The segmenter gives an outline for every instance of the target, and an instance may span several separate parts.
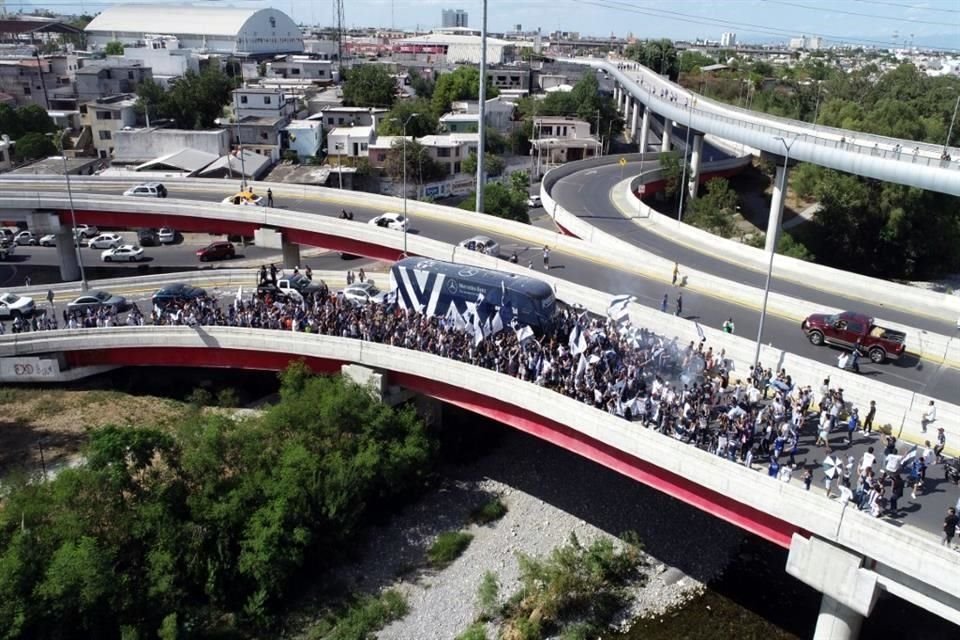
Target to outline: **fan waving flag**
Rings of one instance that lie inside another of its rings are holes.
[[[613,297],[607,309],[607,315],[612,319],[619,322],[629,317],[628,306],[633,300],[633,296],[629,295],[621,295]]]

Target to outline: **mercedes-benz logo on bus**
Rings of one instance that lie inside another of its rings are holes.
[[[453,279],[449,279],[447,282],[447,289],[450,294],[456,294],[458,289],[458,285],[457,281]]]
[[[461,277],[468,278],[472,277],[478,274],[480,270],[476,268],[472,267],[466,267],[468,268],[461,269],[458,273]]]

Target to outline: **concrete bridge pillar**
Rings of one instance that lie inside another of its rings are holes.
[[[770,212],[769,216],[765,242],[765,252],[775,251],[779,237],[781,226],[785,197],[786,186],[789,178],[789,166],[785,165],[777,165],[773,187]]]
[[[869,616],[879,594],[876,573],[863,567],[864,558],[846,549],[815,537],[806,538],[795,533],[792,538],[786,568],[788,573],[821,592],[823,597],[813,640],[857,640],[863,618]]]
[[[630,138],[633,142],[636,138],[637,129],[638,125],[638,111],[641,107],[641,104],[639,100],[634,98],[632,101],[633,106],[630,133]]]
[[[663,126],[661,137],[661,153],[668,153],[671,149],[671,139],[672,121],[668,118],[664,117]]]
[[[614,95],[614,99],[616,107],[619,111],[620,106],[621,94],[621,88],[618,83],[614,83],[614,87],[613,91]]]
[[[622,98],[622,111],[625,117],[628,115],[629,106],[631,95],[625,88],[621,88]]]
[[[645,107],[644,106],[640,134],[639,151],[646,154],[649,140],[650,122],[650,109]]]
[[[60,268],[60,273],[62,281],[76,281],[81,279],[77,250],[74,244],[74,235],[73,230],[69,227],[60,227],[56,232],[56,244],[57,252]]]
[[[286,269],[292,269],[300,266],[300,245],[284,239],[281,246],[283,263],[283,267]]]
[[[698,193],[699,175],[701,170],[704,135],[698,132],[694,134],[691,152],[690,169],[689,197],[692,199],[696,198]]]

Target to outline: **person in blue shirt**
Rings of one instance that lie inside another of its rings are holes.
[[[851,413],[848,420],[847,429],[848,432],[847,437],[847,443],[852,444],[853,435],[855,431],[859,429],[859,418],[858,409],[854,408]]]

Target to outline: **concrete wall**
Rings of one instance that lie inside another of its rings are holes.
[[[194,149],[222,156],[230,151],[230,132],[225,129],[198,131],[188,130],[146,128],[129,131],[118,131],[115,136],[114,160],[118,163],[140,163],[186,149]]]

